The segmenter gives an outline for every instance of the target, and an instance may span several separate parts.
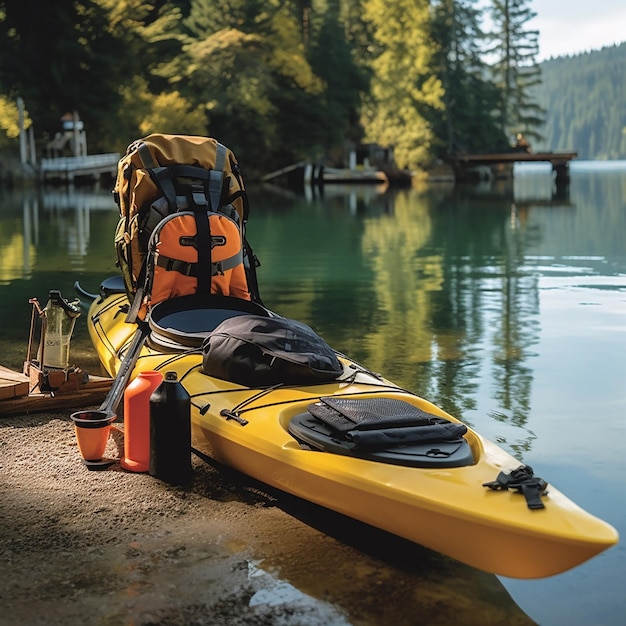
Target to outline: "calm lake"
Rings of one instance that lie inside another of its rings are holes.
[[[262,297],[269,308],[312,325],[332,346],[451,412],[534,468],[535,472],[587,510],[613,524],[625,539],[626,535],[626,162],[573,162],[567,197],[554,198],[550,170],[545,166],[517,167],[514,183],[455,188],[445,183],[385,193],[371,186],[359,188],[335,187],[299,195],[275,188],[250,188],[251,212],[247,236],[262,264],[258,271]],[[49,289],[60,289],[64,297],[73,298],[76,279],[89,291],[97,291],[101,279],[116,273],[113,238],[118,213],[108,190],[61,189],[21,192],[0,191],[0,364],[20,369],[27,353],[32,297],[44,305]],[[529,618],[544,626],[622,625],[625,611],[626,549],[622,543],[569,573],[542,580],[522,581],[492,577]],[[91,373],[101,373],[86,332],[84,314],[77,321],[70,360]],[[414,616],[414,624],[433,624],[417,612],[414,590],[400,613]],[[477,624],[497,623],[483,616],[478,602],[473,608]],[[428,586],[429,570],[421,569],[419,583]]]

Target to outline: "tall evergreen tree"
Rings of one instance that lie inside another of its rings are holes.
[[[537,15],[530,7],[531,0],[493,0],[489,10],[493,26],[492,36],[493,44],[488,52],[496,58],[491,67],[494,83],[501,93],[500,114],[501,128],[511,140],[519,132],[535,139],[541,136],[539,129],[543,122],[543,110],[536,101],[532,99],[532,89],[541,82],[541,70],[536,61],[538,50],[538,30],[528,29],[528,22]]]
[[[319,139],[327,145],[341,146],[345,142],[359,142],[362,137],[362,128],[360,124],[361,98],[369,87],[366,68],[358,63],[357,55],[343,26],[341,0],[317,0],[310,15],[308,42],[308,57],[315,72],[324,82],[325,87],[321,103],[324,107],[324,111]]]
[[[434,55],[435,68],[444,88],[443,102],[445,106],[434,128],[438,139],[438,152],[443,156],[459,152],[483,152],[501,150],[506,144],[506,139],[501,131],[497,117],[499,100],[497,88],[486,79],[487,67],[482,58],[483,48],[486,35],[482,32],[480,24],[481,11],[475,7],[476,0],[439,0],[432,3],[433,37],[438,44]]]

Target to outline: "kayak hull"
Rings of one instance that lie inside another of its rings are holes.
[[[371,525],[491,573],[516,578],[538,578],[559,574],[580,564],[615,544],[619,537],[613,527],[579,507],[550,483],[541,500],[545,508],[530,510],[523,495],[512,490],[494,491],[483,486],[496,479],[498,474],[516,469],[521,462],[471,429],[464,436],[470,446],[473,463],[462,467],[408,467],[302,447],[289,431],[289,421],[325,396],[393,398],[402,400],[433,414],[455,422],[459,421],[426,400],[368,372],[342,357],[349,379],[308,386],[252,389],[204,375],[201,354],[161,352],[148,344],[141,353],[132,376],[148,370],[175,371],[192,398],[193,447],[224,464],[273,487]],[[111,294],[93,301],[88,318],[89,331],[101,361],[110,374],[114,376],[137,326],[124,322],[125,295]]]

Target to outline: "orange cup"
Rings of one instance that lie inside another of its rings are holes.
[[[99,461],[102,459],[110,433],[111,423],[116,419],[116,415],[110,415],[103,411],[81,411],[74,413],[70,416],[75,426],[75,432],[79,450],[81,455],[84,460],[90,462]]]

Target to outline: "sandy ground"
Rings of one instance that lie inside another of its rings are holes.
[[[356,625],[389,624],[460,625],[467,624],[519,626],[532,623],[513,601],[497,579],[422,548],[304,502],[270,490],[237,473],[193,456],[194,480],[189,487],[173,487],[146,474],[126,472],[116,463],[104,471],[90,471],[82,464],[68,413],[0,417],[0,625],[169,625]],[[119,458],[122,437],[118,433],[109,440],[106,456]]]

